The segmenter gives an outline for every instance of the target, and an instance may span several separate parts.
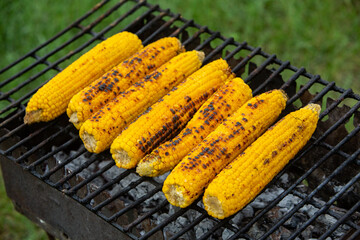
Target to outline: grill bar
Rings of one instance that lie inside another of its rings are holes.
[[[357,181],[360,179],[360,173],[356,176],[350,181],[329,201],[317,212],[306,222],[297,229],[292,235],[289,239],[295,239],[295,237],[299,235],[303,229],[304,230],[307,227],[317,218],[326,211],[327,211],[332,204],[347,190]],[[310,199],[311,198],[310,195],[303,201],[306,201]],[[334,175],[339,173],[340,171],[339,169],[339,172],[334,172]],[[354,161],[352,160],[356,158],[355,157],[351,159],[350,161]],[[325,184],[320,187],[319,185],[319,189],[326,184],[325,182]],[[359,155],[360,151],[359,152],[356,156]],[[315,190],[313,195],[316,193]]]
[[[150,216],[157,212],[161,209],[165,207],[168,203],[166,200],[164,201],[163,201],[157,206],[151,210],[147,212],[140,217],[138,218],[130,224],[124,227],[124,231],[128,231],[132,228],[137,225]]]
[[[164,227],[165,227],[166,224],[173,221],[186,212],[186,209],[183,208],[176,212],[167,219],[162,223],[155,227],[145,234],[139,238],[141,240],[146,239]]]
[[[256,55],[262,50],[260,49],[262,48],[258,47],[254,49],[253,49],[251,53],[247,56],[237,65],[232,69],[234,73],[236,73],[242,68]],[[246,80],[245,82],[247,83]]]
[[[254,238],[249,231],[252,226],[262,220],[270,210],[289,194],[293,194],[302,200],[278,221],[269,226],[262,238],[266,238],[276,231],[305,204],[310,204],[319,209],[315,216],[308,219],[291,232],[292,240],[310,226],[313,226],[322,214],[328,214],[336,219],[336,223],[327,229],[320,239],[331,236],[340,227],[344,225],[352,228],[353,234],[350,238],[355,238],[359,233],[358,204],[346,210],[344,214],[334,211],[333,204],[359,180],[359,174],[355,174],[351,179],[346,181],[342,189],[323,203],[313,199],[327,184],[333,181],[354,163],[360,165],[359,150],[348,151],[344,149],[359,133],[359,126],[355,120],[353,129],[346,135],[332,142],[326,141],[350,119],[357,118],[360,105],[360,97],[353,93],[351,89],[343,89],[334,83],[325,81],[318,75],[309,74],[303,67],[299,68],[292,66],[289,61],[279,60],[275,54],[268,54],[259,47],[252,47],[246,42],[238,43],[232,38],[225,38],[221,33],[195,23],[156,5],[149,4],[145,1],[123,0],[109,7],[104,14],[94,17],[95,21],[83,26],[83,20],[96,12],[108,1],[104,1],[97,7],[76,21],[53,38],[0,71],[5,72],[28,57],[36,60],[0,84],[1,88],[39,65],[46,65],[41,70],[5,93],[1,92],[0,98],[10,103],[0,110],[0,115],[6,115],[0,125],[0,130],[5,129],[5,134],[0,137],[1,144],[20,137],[13,146],[0,149],[0,153],[52,187],[61,191],[95,215],[133,239],[154,238],[159,231],[165,235],[169,224],[176,224],[180,216],[184,217],[193,210],[197,216],[170,235],[169,239],[186,238],[190,231],[193,235],[203,222],[211,222],[211,227],[207,228],[201,236],[196,236],[197,239],[219,238],[218,234],[225,230],[232,231],[228,238],[233,239],[240,237],[248,239]],[[285,173],[301,170],[300,176],[290,182],[273,202],[258,210],[253,218],[235,225],[230,218],[221,221],[208,216],[199,199],[188,208],[171,213],[167,201],[163,199],[147,212],[141,210],[147,199],[151,199],[161,191],[161,182],[147,178],[132,178],[136,173],[132,170],[126,170],[111,178],[105,180],[93,190],[90,186],[110,172],[115,165],[113,161],[100,167],[101,161],[111,159],[110,153],[88,154],[82,144],[77,133],[64,117],[50,123],[35,125],[33,129],[22,123],[24,112],[24,102],[38,89],[33,89],[23,94],[17,100],[11,97],[50,70],[60,71],[60,64],[74,55],[81,52],[94,41],[105,39],[105,33],[115,28],[135,32],[143,41],[145,45],[164,36],[177,36],[188,50],[196,49],[206,52],[205,64],[222,55],[231,64],[233,72],[242,77],[251,86],[254,96],[268,89],[277,88],[285,89],[289,96],[285,113],[297,108],[299,103],[306,104],[302,101],[321,103],[328,106],[321,112],[319,124],[327,124],[326,116],[336,115],[341,103],[350,98],[356,102],[338,116],[334,123],[324,128],[322,133],[313,136],[308,144],[274,179],[268,186],[274,186]],[[335,156],[345,160],[330,174],[306,194],[297,191],[296,187],[316,170],[325,166],[324,162]],[[41,56],[37,52],[73,28],[79,30],[72,38]],[[82,42],[81,46],[72,51],[67,55],[50,62],[49,58],[75,41],[80,41],[85,35],[90,35],[92,39]],[[129,2],[133,3],[127,12],[116,18],[109,25],[95,31],[94,27]],[[169,216],[163,221],[156,223],[152,229],[140,234],[136,231],[147,221],[153,222],[160,214],[168,212]],[[150,190],[143,195],[129,198],[131,190],[141,187],[143,183],[147,183]],[[129,222],[124,223],[120,220],[123,215],[132,214],[134,208],[142,213]],[[301,169],[300,160],[309,157],[317,161],[307,169]],[[64,159],[56,160],[56,164],[45,171],[39,169],[55,161],[53,157],[59,153],[66,153]],[[130,179],[130,183],[116,192],[109,194],[113,187],[123,183],[124,178]],[[110,210],[117,200],[124,202],[125,206],[109,214],[104,213]],[[67,173],[67,165],[76,162],[78,158],[86,161],[78,164]],[[329,104],[325,104],[326,96],[332,96],[333,92],[339,95]],[[135,20],[125,26],[120,26],[124,20],[135,16]],[[20,156],[14,154],[16,150],[25,148],[25,153]],[[318,148],[325,152],[313,157]],[[95,169],[89,176],[85,175],[94,165]],[[34,160],[28,160],[29,156],[39,156]],[[60,143],[53,145],[55,139]],[[76,152],[67,155],[71,150]],[[314,95],[308,93],[316,91]],[[191,28],[191,34],[187,31]]]
[[[268,65],[272,63],[272,62],[276,57],[276,55],[274,54],[272,55],[264,61],[264,63],[258,67],[253,71],[252,71],[246,79],[246,82],[248,82],[252,80],[253,78],[259,74],[259,72],[263,71]]]
[[[234,39],[233,38],[229,38],[225,40],[222,44],[217,47],[209,54],[205,57],[203,63],[205,64],[209,62],[213,57],[215,55],[222,51],[225,47],[234,42]]]
[[[9,148],[3,153],[8,154],[20,146],[28,142],[34,138],[34,136],[38,135],[38,134],[43,132],[48,129],[52,126],[55,125],[55,122],[53,122],[48,125],[47,125],[40,129],[35,132],[34,133],[34,134],[27,137],[20,141],[16,144]]]
[[[315,189],[304,199],[298,204],[280,220],[269,230],[267,234],[261,237],[261,239],[265,239],[281,225],[288,219],[298,210],[303,206],[304,206],[306,202],[310,199],[321,189],[336,175],[345,167],[357,157],[360,153],[360,149],[355,153],[354,153],[351,157],[347,159],[333,172]],[[322,163],[332,155],[332,154],[352,137],[356,135],[359,131],[360,130],[360,126],[359,126],[353,131],[339,143],[330,151],[317,162],[318,163]],[[355,182],[354,179],[357,180],[355,177],[350,183],[350,186]],[[360,177],[360,174],[358,174],[357,177]],[[306,178],[302,178],[303,180]]]
[[[114,162],[112,162],[108,164],[103,168],[94,174],[89,178],[68,190],[65,191],[66,194],[71,195],[84,186],[88,183],[95,179],[96,177],[100,176],[103,172],[107,170],[111,167],[114,166]],[[89,161],[84,163],[77,169],[70,174],[63,178],[54,185],[57,187],[61,185],[65,182],[67,181],[74,176],[79,173],[90,165],[97,160],[96,156],[94,153],[89,159]]]
[[[78,150],[76,154],[68,158],[64,161],[57,165],[53,168],[49,170],[50,171],[41,176],[41,179],[46,179],[50,177],[52,175],[57,171],[73,160],[77,158],[81,155],[87,152],[85,148],[85,147],[82,146],[81,149]],[[32,168],[32,165],[30,165],[30,168]]]
[[[323,207],[325,203],[326,202],[316,200],[316,201],[313,199],[309,199],[308,203],[319,209]],[[333,217],[337,219],[343,218],[342,217],[342,215],[335,211],[331,209],[331,205],[329,209],[327,209],[326,214],[328,214]],[[292,193],[302,199],[304,199],[306,198],[306,194],[301,193],[295,190]],[[353,221],[349,220],[345,223],[348,225],[353,228],[357,228],[357,226]]]
[[[327,157],[323,157],[319,160],[304,174],[300,177],[289,187],[283,192],[279,195],[277,199],[273,201],[268,205],[236,234],[230,239],[235,239],[238,235],[238,234],[246,231],[256,222],[267,212],[272,208],[306,178],[317,168],[326,161],[328,156],[329,156],[336,152],[349,138],[349,134],[346,139],[344,139],[328,152]],[[285,167],[274,179],[275,181],[281,176],[283,172],[304,155],[313,147],[324,138],[334,130],[338,127],[338,125],[348,118],[350,114],[346,114],[334,125],[329,129],[319,138],[310,147],[306,148]],[[358,107],[354,106],[351,110],[355,111],[359,107],[360,103],[357,103]],[[353,130],[353,135],[357,134]],[[271,230],[274,231],[274,229]],[[347,158],[350,159],[352,158]],[[276,224],[279,225],[281,224]]]
[[[112,221],[116,219],[127,211],[128,209],[136,207],[139,204],[143,202],[147,199],[153,195],[157,192],[161,190],[161,188],[162,187],[159,186],[155,187],[156,188],[152,190],[147,193],[147,194],[140,198],[135,201],[109,218],[105,220]],[[96,208],[97,211],[100,208]],[[115,197],[114,199],[111,200],[115,200]]]
[[[86,197],[80,200],[80,201],[82,204],[86,204],[88,203],[98,195],[106,189],[113,185],[113,184],[118,182],[122,179],[128,176],[131,172],[132,171],[125,171],[110,182],[107,183],[103,185],[103,186],[92,193],[90,194]],[[93,210],[95,211],[94,208]]]
[[[296,94],[287,101],[287,105],[290,105],[291,104],[302,95],[303,95],[305,91],[309,89],[315,82],[317,82],[320,77],[320,76],[317,75],[317,76],[312,77],[310,81],[305,84]]]
[[[52,156],[57,153],[64,150],[69,147],[69,146],[79,140],[76,138],[72,138],[59,147],[58,147],[54,150],[46,154],[42,157],[37,160],[29,165],[26,169],[33,169],[38,165],[44,162],[44,161]],[[28,155],[32,154],[35,150],[32,152],[28,152]],[[21,157],[23,158],[27,157],[24,155]],[[21,161],[22,159],[18,160]],[[58,133],[60,133],[59,131]]]
[[[143,41],[144,46],[145,45],[151,42],[157,35],[163,31],[168,27],[180,17],[180,14],[178,14],[164,24],[159,28],[151,35]]]

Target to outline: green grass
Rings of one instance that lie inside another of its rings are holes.
[[[271,1],[267,0],[252,1],[248,0],[216,0],[210,1],[196,0],[149,0],[150,3],[159,4],[164,9],[169,8],[176,13],[181,13],[183,17],[194,20],[201,25],[207,25],[210,29],[220,31],[225,37],[234,37],[237,42],[246,41],[253,46],[261,46],[263,50],[271,54],[275,53],[281,60],[288,60],[297,67],[305,67],[308,72],[321,75],[323,79],[336,82],[338,86],[345,88],[352,88],[355,92],[360,93],[360,82],[357,78],[360,74],[360,17],[360,2],[355,0],[330,0],[320,1],[306,0],[302,1],[286,0]],[[80,1],[82,0],[64,1],[38,0],[31,3],[27,1],[14,0],[12,1],[0,1],[0,15],[3,19],[0,24],[0,68],[4,67],[25,54],[57,33],[93,7],[98,0]],[[2,182],[0,182],[0,239],[39,239],[39,230],[15,212],[5,194]],[[6,78],[0,75],[0,81]],[[31,75],[24,75],[23,80]]]

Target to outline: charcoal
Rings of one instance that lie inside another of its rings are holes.
[[[231,218],[231,222],[236,226],[242,225],[241,224],[244,218],[244,216],[242,212],[243,211],[241,211],[237,213]]]
[[[165,221],[170,217],[170,215],[166,213],[163,213],[159,215],[156,219],[156,224],[158,225]]]
[[[166,199],[163,193],[161,191],[159,192],[158,192],[151,197],[145,200],[144,203],[144,211],[145,213],[147,208],[149,210],[157,206],[162,202],[166,200]]]
[[[111,182],[122,173],[126,170],[125,169],[119,168],[115,165],[109,169],[105,171],[102,175],[106,181]],[[105,167],[106,166],[112,162],[110,161],[103,161],[99,163],[98,167],[101,169]]]
[[[100,188],[100,187],[104,185],[104,180],[100,177],[98,177],[96,178],[90,182],[87,186],[88,186],[88,192],[90,193],[95,191]]]
[[[202,220],[199,224],[195,226],[195,230],[196,238],[199,238],[204,234],[211,230],[211,229],[214,225],[214,224],[211,220],[207,219]]]
[[[127,187],[133,182],[137,181],[140,177],[136,174],[129,174],[129,175],[122,179],[119,184],[124,188]]]
[[[148,182],[143,182],[137,186],[129,191],[129,195],[135,199],[138,199],[142,197],[155,188],[154,185],[153,185]]]
[[[53,155],[53,156],[55,159],[57,164],[60,164],[65,161],[68,157],[69,156],[62,151],[59,151],[59,152]],[[56,150],[55,149],[54,145],[52,148],[52,151]]]
[[[155,177],[152,179],[159,183],[162,184],[170,173],[171,172],[168,172],[164,174],[157,177]]]
[[[285,208],[289,210],[293,208],[296,204],[300,202],[301,200],[300,198],[292,194],[289,194],[285,196],[277,205],[282,208]]]
[[[252,206],[251,205],[247,205],[246,207],[241,210],[241,212],[245,218],[250,218],[254,216],[254,210]]]
[[[178,232],[182,230],[185,226],[189,224],[189,222],[187,218],[181,216],[177,218],[177,219],[166,226],[165,226],[163,231],[165,236],[172,236],[176,234]],[[182,237],[186,239],[190,239],[188,235],[186,234],[182,236]]]
[[[258,208],[264,208],[270,202],[271,202],[277,198],[284,190],[281,188],[275,187],[271,187],[273,188],[267,188],[264,192],[257,196],[254,200],[250,205],[254,208],[260,209]]]
[[[289,175],[286,173],[285,173],[279,178],[281,179],[279,179],[282,184],[288,184],[289,182]]]
[[[305,205],[301,208],[300,209],[299,211],[305,213],[308,217],[312,217],[319,209],[313,206],[314,205],[307,204]]]
[[[114,196],[120,192],[123,188],[120,184],[114,184],[112,188],[113,189],[108,190],[108,192],[111,197]]]
[[[222,233],[222,240],[227,240],[228,239],[233,235],[235,235],[233,234],[235,233],[230,230],[226,228]]]
[[[307,218],[305,214],[300,213],[296,212],[295,214],[284,223],[284,225],[287,229],[294,230],[304,222],[308,219]]]
[[[250,236],[255,239],[259,239],[261,236],[265,234],[265,233],[261,228],[259,222],[255,222],[251,227],[248,232],[249,236]]]

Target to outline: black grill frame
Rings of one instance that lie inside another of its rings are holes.
[[[214,227],[198,239],[210,239],[220,229],[227,228],[234,233],[230,239],[241,238],[252,239],[247,231],[287,195],[291,193],[302,200],[266,232],[260,239],[267,239],[298,210],[306,204],[311,204],[321,210],[293,232],[290,239],[294,239],[319,216],[326,213],[337,219],[336,223],[318,238],[323,239],[329,236],[342,224],[346,224],[354,233],[347,239],[354,239],[360,235],[360,222],[352,220],[359,211],[359,201],[343,215],[333,212],[330,208],[341,196],[359,182],[360,174],[353,176],[338,193],[333,196],[322,206],[312,199],[327,184],[353,164],[360,167],[360,148],[349,152],[343,150],[345,146],[349,145],[349,141],[359,136],[359,118],[360,96],[353,93],[351,89],[346,90],[322,79],[319,75],[310,74],[303,68],[292,66],[289,61],[281,61],[273,54],[266,53],[259,47],[252,47],[245,42],[239,43],[233,39],[222,36],[220,32],[212,31],[205,26],[201,26],[170,11],[161,9],[158,5],[153,6],[145,1],[124,0],[114,4],[104,14],[103,7],[110,1],[103,1],[87,13],[52,38],[8,66],[0,70],[0,74],[4,74],[26,59],[31,58],[36,62],[6,79],[0,82],[0,89],[19,79],[27,72],[39,65],[47,67],[8,90],[0,90],[0,102],[6,102],[6,106],[0,109],[0,130],[7,130],[0,138],[0,144],[18,138],[17,144],[0,149],[1,161],[12,161],[51,187],[67,195],[110,224],[133,239],[144,239],[155,236],[157,232],[190,209],[199,212],[200,216],[170,239],[180,237],[204,219],[214,220]],[[121,31],[125,30],[135,32],[143,41],[144,45],[165,36],[181,37],[183,43],[187,49],[205,50],[206,54],[204,64],[223,55],[238,76],[247,76],[243,79],[252,87],[254,96],[276,86],[285,90],[289,96],[286,109],[282,115],[310,102],[317,103],[324,101],[330,92],[337,96],[334,102],[323,108],[319,125],[323,124],[322,120],[341,107],[344,101],[352,103],[344,114],[332,126],[325,129],[321,135],[314,135],[309,143],[279,174],[269,185],[275,184],[284,173],[288,171],[309,154],[321,148],[327,151],[325,155],[321,155],[318,160],[274,201],[258,212],[256,216],[243,226],[235,226],[230,223],[231,217],[222,221],[209,217],[201,205],[201,200],[197,201],[188,208],[180,209],[145,234],[140,236],[133,233],[134,228],[150,215],[169,207],[165,200],[157,207],[125,226],[118,225],[116,219],[161,191],[162,184],[150,178],[141,177],[122,190],[116,197],[108,198],[95,207],[91,206],[91,201],[116,183],[130,175],[136,174],[134,170],[128,170],[89,195],[82,197],[80,192],[96,178],[116,164],[112,161],[85,179],[69,187],[68,183],[93,163],[109,158],[109,154],[88,154],[88,160],[70,174],[54,182],[51,178],[67,164],[72,162],[76,157],[86,152],[73,126],[68,123],[65,114],[50,123],[41,123],[30,126],[23,124],[22,119],[24,115],[26,103],[31,95],[36,92],[37,88],[32,89],[17,99],[12,98],[13,94],[21,91],[30,83],[50,70],[61,71],[60,64],[79,53],[83,53],[93,43],[104,39],[111,30]],[[300,184],[334,154],[345,160],[306,196],[295,188]],[[110,217],[101,213],[101,209],[144,182],[152,184],[155,188]],[[75,155],[44,173],[42,169],[53,155],[63,150],[73,149],[73,145],[79,146]],[[354,126],[349,133],[335,144],[328,143],[326,139],[351,118],[355,119]],[[80,31],[64,44],[54,49],[42,57],[37,53],[75,28]],[[54,62],[47,60],[52,56],[78,39],[90,35],[91,39]],[[127,4],[133,4],[131,9],[98,32],[93,30],[100,22]],[[124,28],[119,27],[125,19],[141,10],[146,10]],[[283,81],[281,75],[287,71],[292,73],[289,79],[279,86],[279,81]],[[98,18],[84,27],[82,22],[97,14]],[[314,89],[314,85],[318,85],[319,92],[307,98],[310,89]],[[55,144],[60,136],[66,136],[59,146]],[[57,146],[49,151],[41,152],[53,144]],[[211,44],[216,41],[222,42],[213,48]],[[190,28],[197,30],[192,35],[188,32]],[[254,58],[261,58],[260,64],[254,62]],[[243,53],[239,59],[233,58],[239,53]],[[305,84],[299,87],[300,78]],[[24,152],[20,154],[16,153],[19,149]],[[360,196],[355,193],[355,197],[359,200]],[[205,35],[208,36],[204,40],[200,39]],[[230,46],[233,50],[224,50]],[[34,147],[29,143],[35,141]],[[174,23],[181,24],[177,28]],[[259,79],[266,79],[259,83]],[[32,160],[33,156],[40,156]]]

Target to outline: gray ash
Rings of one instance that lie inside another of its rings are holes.
[[[142,178],[132,170],[120,169],[114,165],[105,171],[99,176],[87,184],[84,196],[95,191],[108,183],[113,183],[102,194],[91,200],[90,204],[94,207],[108,198],[115,198],[113,202],[100,211],[105,215],[110,216],[133,203],[158,187],[158,191],[126,212],[117,219],[117,223],[124,226],[131,224],[134,220],[155,209],[159,209],[131,228],[135,235],[141,236],[160,224],[162,229],[153,235],[153,239],[169,239],[197,220],[202,219],[182,235],[179,239],[195,239],[200,238],[212,230],[218,221],[209,216],[203,217],[204,211],[189,208],[172,221],[168,220],[181,209],[168,204],[166,199],[160,188],[169,173],[152,179]],[[230,218],[228,223],[232,228],[224,226],[219,228],[211,235],[210,239],[228,239],[235,234],[236,230],[241,229],[271,203],[276,200],[290,185],[292,175],[285,173],[278,179],[278,185],[271,184],[247,206]],[[264,235],[273,226],[298,204],[302,201],[301,196],[306,196],[311,189],[304,183],[296,187],[295,192],[287,194],[272,208],[247,229],[246,234],[251,238],[256,239]],[[310,201],[297,211],[269,236],[270,239],[286,239],[303,224],[311,218],[326,202],[314,196]],[[334,224],[338,219],[327,213],[320,215],[294,239],[308,239],[317,238]],[[98,171],[112,164],[113,160],[109,157],[101,161],[96,161],[76,174],[76,184],[82,181]],[[90,159],[88,153],[84,153],[64,166],[65,175],[70,174],[78,169]],[[351,229],[348,225],[342,223],[331,236],[331,239],[339,239]],[[67,154],[60,152],[54,155],[57,164],[61,163],[74,153]],[[341,217],[347,210],[332,205],[330,208],[332,212]],[[333,186],[335,192],[341,191],[342,186],[338,184]],[[198,201],[196,207],[204,209],[202,201]],[[168,222],[163,227],[164,222]]]

